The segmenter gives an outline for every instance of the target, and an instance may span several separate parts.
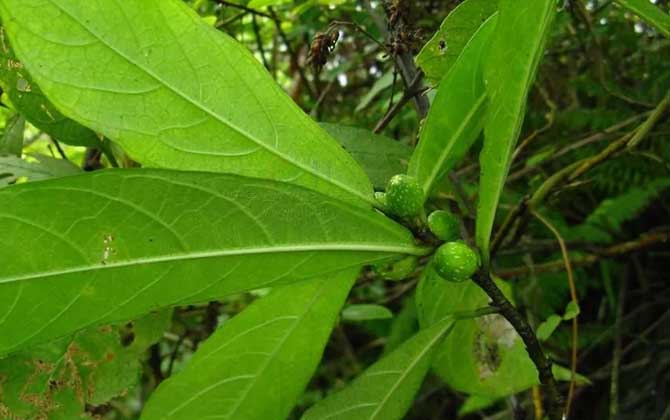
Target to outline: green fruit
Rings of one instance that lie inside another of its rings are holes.
[[[477,253],[467,245],[462,242],[449,242],[439,247],[433,258],[434,267],[438,274],[446,280],[454,282],[461,282],[470,279],[477,270],[479,263],[479,259]]]
[[[422,189],[415,178],[405,175],[394,175],[387,185],[385,196],[386,204],[385,208],[387,212],[395,216],[404,217],[416,216],[420,213],[423,207],[424,198]]]
[[[460,236],[460,224],[458,218],[449,211],[438,210],[431,213],[428,218],[428,225],[431,232],[438,238],[444,241],[452,241],[458,239]]]

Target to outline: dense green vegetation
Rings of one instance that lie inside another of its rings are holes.
[[[668,0],[136,0],[0,0],[0,420],[141,419],[543,419],[670,419],[670,248],[670,6]]]

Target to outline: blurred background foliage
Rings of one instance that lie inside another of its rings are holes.
[[[551,194],[541,212],[546,221],[558,230],[570,253],[579,306],[578,372],[585,377],[574,395],[573,418],[670,419],[670,250],[662,240],[670,233],[670,121],[666,114],[636,148],[617,153],[576,181]],[[417,73],[411,59],[439,28],[442,21],[461,1],[455,0],[303,0],[187,0],[188,4],[209,24],[247,46],[297,104],[319,121],[350,150],[372,175],[376,187],[382,187],[388,175],[402,171],[417,137],[426,106],[434,94],[431,78],[413,84],[406,76]],[[670,40],[613,2],[605,0],[565,0],[529,100],[526,121],[499,212],[501,217],[552,175],[575,161],[599,154],[611,142],[630,132],[648,116],[670,89]],[[358,281],[327,348],[324,360],[292,417],[297,419],[307,407],[345,384],[377,358],[419,328],[413,298],[417,275],[401,275],[402,282],[385,280],[394,274],[367,269]],[[545,348],[560,365],[569,367],[572,348],[570,322],[561,322],[570,300],[570,289],[556,236],[538,219],[532,218],[498,250],[495,271],[513,286],[513,296],[535,327],[541,326]],[[88,406],[89,414],[107,419],[136,419],[145,400],[158,383],[183,367],[201,342],[264,291],[202,305],[175,309],[169,330],[144,354],[138,384],[110,403]],[[0,185],[112,166],[134,164],[113,146],[81,147],[62,144],[19,116],[5,92],[0,109],[4,148],[19,143],[19,153],[0,149]],[[407,419],[452,419],[460,414],[469,419],[533,418],[533,391],[498,399],[475,398],[453,391],[436,376],[429,377]],[[481,139],[456,169],[458,179],[471,198],[475,200]],[[372,130],[394,141],[383,153],[369,138]],[[450,183],[446,181],[435,201],[453,202]],[[655,0],[654,4],[668,14],[670,0]],[[403,14],[403,27],[394,26],[394,13]],[[121,339],[129,340],[127,326],[118,327]]]

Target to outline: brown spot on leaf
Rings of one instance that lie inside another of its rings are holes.
[[[497,314],[482,317],[477,319],[478,331],[475,337],[474,344],[474,355],[478,366],[480,379],[483,380],[495,374],[502,362],[501,350],[512,347],[518,336],[511,324],[501,316]]]
[[[494,375],[500,366],[501,360],[499,348],[498,344],[484,333],[480,331],[475,335],[474,349],[474,353],[478,368],[479,379],[484,380]]]

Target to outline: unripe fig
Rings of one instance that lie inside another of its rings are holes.
[[[477,270],[479,263],[479,259],[477,253],[471,248],[463,242],[458,241],[456,242],[448,242],[439,247],[433,258],[434,267],[438,274],[445,279],[454,282],[461,282],[470,279]]]
[[[431,232],[438,238],[444,241],[454,241],[460,237],[460,224],[458,218],[449,211],[442,210],[438,210],[431,213],[428,217],[428,226]]]
[[[395,175],[390,180],[387,185],[385,196],[386,204],[385,208],[387,212],[393,215],[401,217],[409,217],[419,215],[422,209],[424,200],[423,191],[415,178],[405,175]]]

